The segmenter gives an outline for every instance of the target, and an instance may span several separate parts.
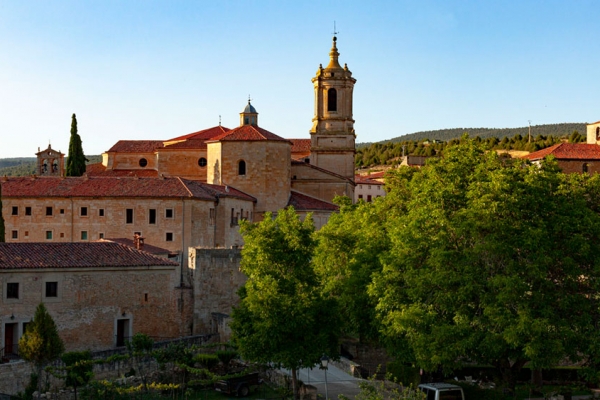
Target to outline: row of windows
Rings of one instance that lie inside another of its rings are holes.
[[[17,282],[8,282],[6,285],[6,299],[13,299],[13,300],[21,298],[20,288],[20,284]],[[45,287],[44,296],[47,298],[58,298],[58,282],[54,281],[49,281],[45,283]]]
[[[88,231],[80,231],[80,241],[88,241],[89,237]],[[54,236],[54,232],[51,230],[47,230],[45,233],[45,240],[53,240]],[[11,240],[19,240],[19,230],[11,230]],[[174,240],[173,232],[165,232],[165,241],[170,242]],[[98,235],[98,239],[104,239],[105,234],[101,232]],[[24,231],[24,238],[29,238],[29,231]],[[64,233],[60,233],[60,238],[64,238]],[[137,233],[141,235],[140,232],[135,232]]]
[[[367,200],[365,201],[370,202],[372,201],[372,197],[371,195],[367,195]],[[361,194],[362,195],[358,195],[358,200],[363,199],[363,195]],[[379,197],[383,197],[381,196],[375,196],[375,198]]]
[[[156,224],[157,209],[149,209],[149,224]],[[134,209],[126,209],[126,223],[130,224],[133,223]],[[166,219],[174,219],[174,210],[170,208],[166,208],[164,214]],[[79,208],[79,215],[83,217],[89,216],[89,208],[84,206]],[[46,206],[46,216],[54,216],[54,208],[51,206]],[[19,206],[12,206],[11,215],[15,216],[19,216]],[[32,208],[26,205],[25,210],[25,216],[32,216]],[[105,210],[102,208],[98,210],[98,217],[105,217]],[[64,214],[64,209],[59,209],[59,214]]]
[[[376,185],[374,186],[378,189],[376,190],[381,190],[381,186],[380,185]],[[361,189],[363,188],[363,185],[361,184],[358,185],[360,190]],[[371,185],[366,185],[368,186],[367,189],[371,189]]]

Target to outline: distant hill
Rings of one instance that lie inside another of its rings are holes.
[[[394,143],[406,141],[421,141],[425,139],[447,141],[461,137],[463,133],[467,132],[471,138],[479,137],[483,139],[495,137],[501,140],[505,137],[512,137],[518,135],[524,137],[528,136],[529,127],[510,128],[457,128],[417,132],[382,141],[377,143]],[[586,135],[586,123],[560,123],[558,124],[553,124],[537,125],[531,126],[531,132],[532,138],[539,135],[560,137],[561,136],[570,135],[573,131],[577,131],[582,135]],[[367,147],[373,143],[358,143],[357,147]]]
[[[36,173],[37,162],[37,158],[33,157],[24,157],[22,158],[6,158],[0,159],[0,176],[28,176]],[[102,162],[102,155],[94,155],[92,156],[86,156],[89,160],[87,164]]]

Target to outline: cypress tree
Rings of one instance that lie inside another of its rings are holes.
[[[2,207],[2,186],[0,183],[0,243],[5,241],[5,223],[3,218]]]
[[[73,114],[70,134],[70,139],[67,162],[66,171],[66,176],[82,176],[86,170],[86,161],[87,161],[82,148],[82,142],[77,130],[77,124],[76,115]]]

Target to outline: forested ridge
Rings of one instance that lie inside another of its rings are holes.
[[[37,158],[33,157],[22,157],[20,158],[6,158],[0,159],[0,176],[28,176],[36,173],[37,162]],[[86,164],[96,163],[101,162],[101,155],[95,155],[93,156],[87,156],[87,160]]]
[[[482,142],[487,150],[515,150],[533,152],[566,141],[573,143],[586,141],[586,124],[564,123],[563,124],[541,125],[531,126],[531,141],[529,137],[529,127],[504,129],[476,128],[466,129],[460,128],[434,131],[420,132],[380,142],[367,144],[359,144],[356,151],[355,162],[357,169],[379,165],[396,165],[400,163],[403,155],[425,156],[429,157],[441,155],[446,147],[460,143],[460,137],[465,133],[478,142]]]

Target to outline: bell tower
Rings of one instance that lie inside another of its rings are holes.
[[[315,93],[315,112],[311,131],[311,164],[339,174],[350,179],[354,179],[355,136],[353,114],[353,89],[356,82],[346,64],[342,68],[338,60],[339,54],[336,43],[338,39],[334,36],[331,50],[329,54],[330,58],[329,64],[324,68],[320,65],[316,75],[312,80]]]

